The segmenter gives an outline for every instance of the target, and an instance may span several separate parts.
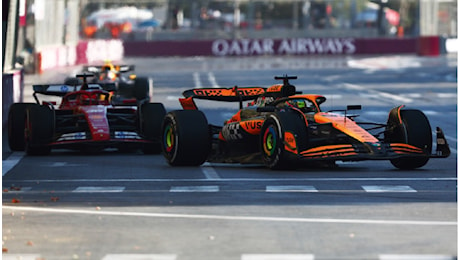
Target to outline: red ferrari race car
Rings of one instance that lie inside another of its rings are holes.
[[[264,163],[268,168],[275,169],[292,168],[302,163],[317,162],[321,165],[335,165],[335,161],[389,160],[397,169],[412,169],[424,166],[430,158],[443,158],[449,156],[450,150],[443,133],[439,126],[436,130],[436,152],[432,155],[432,131],[429,121],[422,111],[401,106],[390,109],[387,123],[357,122],[357,115],[351,115],[347,111],[361,109],[361,105],[349,106],[345,110],[321,111],[321,104],[327,100],[323,95],[299,93],[289,81],[298,77],[282,76],[274,79],[282,80],[284,84],[277,84],[267,88],[257,87],[209,88],[191,89],[183,92],[184,98],[179,99],[184,110],[170,111],[165,117],[162,128],[163,154],[170,165],[200,165],[206,161],[213,162],[244,163]],[[222,125],[224,126],[209,125],[205,114],[197,108],[194,99],[202,99],[220,101],[239,102],[241,109]],[[251,101],[247,107],[243,108],[243,101]]]
[[[8,136],[9,146],[12,151],[25,151],[29,155],[41,155],[48,154],[52,148],[58,148],[75,149],[89,151],[99,151],[106,148],[140,148],[146,153],[157,153],[161,151],[160,143],[161,125],[166,112],[162,103],[139,102],[135,99],[125,100],[123,105],[114,106],[111,102],[112,92],[116,90],[114,84],[87,84],[87,78],[93,75],[83,74],[76,77],[82,78],[83,85],[75,86],[58,84],[48,85],[33,85],[35,103],[15,103],[10,106],[8,117]],[[61,103],[57,106],[56,102],[39,101],[37,94],[61,97]]]

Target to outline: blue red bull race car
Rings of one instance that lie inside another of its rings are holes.
[[[148,77],[139,77],[134,73],[135,67],[134,65],[117,64],[108,61],[101,65],[88,65],[83,67],[83,73],[87,73],[95,75],[90,80],[91,83],[104,84],[112,83],[116,86],[116,91],[112,97],[112,103],[115,104],[121,103],[126,99],[136,98],[138,100],[150,100],[151,96],[150,88],[151,82]],[[74,84],[72,83],[79,80],[75,78],[70,77],[65,80],[70,85]]]
[[[112,105],[112,97],[116,91],[114,84],[88,84],[86,79],[94,75],[82,74],[76,76],[83,79],[81,85],[51,84],[33,86],[35,103],[15,103],[10,106],[8,117],[8,138],[9,146],[12,151],[25,151],[29,155],[42,155],[47,154],[54,148],[76,149],[87,151],[99,151],[106,148],[140,148],[146,153],[155,153],[161,151],[160,142],[160,135],[162,120],[166,113],[164,106],[160,103],[151,103],[146,100],[126,99],[122,104]],[[55,101],[39,101],[38,94],[58,97],[62,100],[58,106]]]
[[[276,84],[269,87],[200,88],[183,91],[184,98],[179,99],[184,110],[171,111],[166,115],[162,128],[163,154],[170,165],[200,165],[205,162],[252,163],[264,163],[268,168],[275,169],[291,168],[303,163],[318,162],[323,165],[334,165],[338,161],[388,160],[398,169],[412,169],[422,167],[432,158],[444,158],[449,156],[450,150],[442,130],[436,127],[436,151],[432,154],[432,131],[429,121],[422,111],[414,109],[407,109],[402,105],[391,109],[386,123],[364,122],[357,121],[357,115],[350,115],[349,110],[361,110],[361,105],[352,105],[343,110],[323,111],[320,106],[327,100],[324,96],[316,94],[304,94],[297,92],[295,87],[289,81],[298,77],[281,76],[274,79],[282,80],[284,84]],[[205,114],[196,107],[195,99],[201,99],[225,102],[238,102],[241,108],[221,126],[208,124]],[[249,101],[248,106],[243,108],[243,101]]]

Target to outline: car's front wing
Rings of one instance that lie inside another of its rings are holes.
[[[312,160],[337,160],[348,161],[371,160],[387,160],[402,157],[418,157],[441,158],[447,158],[450,154],[450,149],[443,132],[438,126],[436,129],[436,146],[435,153],[431,155],[431,151],[427,151],[413,145],[402,143],[384,143],[380,142],[376,143],[366,143],[344,144],[324,145],[310,148],[298,152],[299,159]]]

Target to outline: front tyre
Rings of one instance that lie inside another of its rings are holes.
[[[27,155],[46,155],[50,153],[51,149],[49,145],[52,140],[53,135],[54,131],[54,113],[49,107],[41,105],[35,105],[28,107],[26,114],[25,142],[25,150]]]
[[[10,106],[8,114],[8,142],[9,146],[12,151],[24,151],[25,147],[24,136],[26,113],[28,107],[36,105],[35,103],[15,103]]]
[[[288,161],[286,157],[286,153],[283,146],[283,132],[281,127],[281,123],[278,117],[271,115],[264,123],[261,129],[261,140],[262,152],[263,160],[266,166],[271,169],[282,169],[287,167]]]
[[[162,128],[163,137],[162,140],[162,147],[164,156],[170,165],[177,166],[197,166],[203,164],[206,160],[210,152],[211,146],[211,140],[209,128],[207,120],[205,116],[201,111],[195,110],[179,110],[168,113],[165,117]]]
[[[419,110],[400,110],[401,123],[393,118],[391,118],[391,112],[388,125],[394,127],[385,138],[386,142],[395,143],[406,143],[417,147],[423,149],[427,156],[407,157],[402,157],[391,160],[392,165],[400,169],[406,169],[404,170],[419,168],[427,164],[432,148],[432,134],[431,127],[427,118],[423,112]],[[396,125],[394,121],[398,122]]]
[[[261,129],[261,149],[263,160],[266,166],[271,169],[291,169],[296,167],[299,162],[298,157],[299,152],[304,150],[308,145],[308,133],[305,120],[302,114],[296,111],[288,111],[286,112],[279,112],[268,116]],[[289,139],[291,141],[285,141]]]

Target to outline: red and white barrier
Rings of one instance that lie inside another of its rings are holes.
[[[102,62],[106,60],[117,61],[121,60],[124,55],[123,43],[119,40],[95,40],[93,41],[82,41],[75,45],[55,46],[50,46],[40,49],[37,53],[37,71],[41,73],[46,70],[62,67],[99,62]]]

